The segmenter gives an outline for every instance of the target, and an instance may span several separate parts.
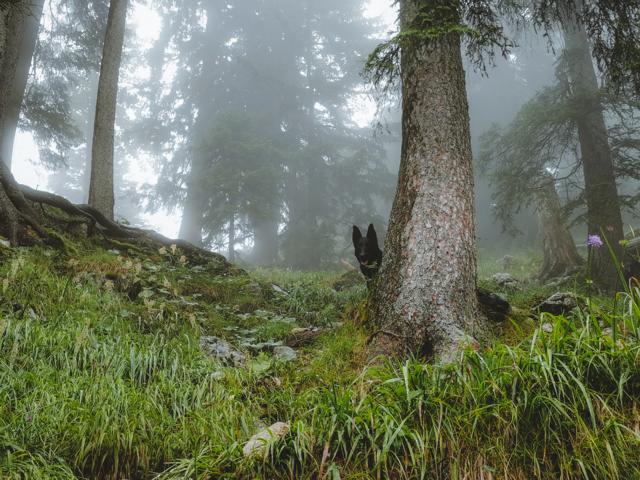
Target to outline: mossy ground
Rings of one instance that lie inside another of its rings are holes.
[[[123,248],[116,253],[87,241],[72,244],[63,252],[39,248],[1,250],[0,280],[0,478],[52,479],[91,478],[231,479],[504,478],[640,478],[640,382],[638,328],[640,321],[639,292],[629,292],[616,300],[586,299],[585,306],[567,317],[529,318],[529,308],[553,290],[527,282],[536,266],[530,255],[515,258],[512,273],[524,282],[522,289],[505,293],[521,312],[505,328],[505,337],[483,353],[468,352],[458,365],[441,366],[369,358],[361,315],[367,287],[362,283],[336,292],[332,287],[340,274],[258,270],[247,273],[217,261],[196,265],[171,248],[152,253]],[[234,342],[249,335],[256,341],[281,340],[296,326],[329,326],[315,344],[299,349],[296,362],[282,363],[265,353],[252,356],[245,368],[223,367],[199,350],[200,335],[219,335]],[[244,458],[241,446],[260,428],[278,421],[290,422],[291,432],[257,458]],[[496,262],[481,261],[481,277],[488,277]],[[545,334],[538,326],[550,321],[554,331]],[[614,325],[613,339],[601,330]]]

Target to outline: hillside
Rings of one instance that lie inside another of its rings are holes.
[[[640,383],[638,331],[640,324],[640,296],[621,295],[616,303],[579,296],[578,307],[566,316],[530,315],[528,309],[553,291],[525,283],[502,290],[516,304],[514,319],[503,325],[503,338],[485,352],[468,351],[460,363],[440,366],[375,357],[367,348],[367,333],[363,323],[366,288],[357,276],[337,291],[332,288],[339,274],[257,270],[248,273],[215,256],[201,263],[189,258],[177,247],[146,251],[123,244],[118,250],[89,240],[67,240],[67,252],[41,247],[2,249],[2,314],[0,322],[0,478],[66,479],[77,478],[296,478],[634,478],[640,474]],[[274,431],[250,453],[243,451],[252,436],[274,424]],[[522,280],[534,262],[523,255],[510,269]],[[486,276],[496,270],[495,262],[484,263]],[[494,281],[484,281],[485,285],[500,288]],[[238,348],[237,356],[223,349]]]

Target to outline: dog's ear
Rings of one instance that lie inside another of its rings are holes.
[[[362,236],[361,232],[357,226],[353,225],[352,239],[354,247],[355,245],[356,247],[358,243]]]
[[[373,224],[370,224],[367,231],[367,239],[371,242],[377,247],[378,247],[378,243],[376,231],[375,230]]]

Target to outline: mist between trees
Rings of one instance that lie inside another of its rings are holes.
[[[47,171],[47,189],[79,203],[88,202],[109,217],[128,222],[162,228],[190,242],[224,253],[231,260],[304,269],[332,268],[351,256],[350,225],[374,223],[382,233],[386,227],[396,186],[401,147],[400,98],[396,91],[380,99],[361,74],[368,55],[396,29],[387,19],[368,15],[377,4],[359,0],[316,2],[306,1],[214,2],[190,0],[149,2],[45,0],[38,2],[2,2],[7,42],[3,60],[3,116],[2,159],[17,169],[27,161],[24,141],[13,148],[16,131],[31,135],[38,149],[37,163]],[[580,244],[598,222],[592,216],[611,217],[607,209],[617,194],[609,190],[607,202],[588,196],[587,149],[604,150],[611,160],[619,195],[617,199],[628,224],[636,223],[638,140],[637,96],[608,90],[594,59],[607,47],[606,37],[590,43],[580,24],[574,33],[570,17],[544,12],[544,28],[535,29],[525,14],[504,8],[492,21],[503,30],[494,40],[495,62],[472,40],[464,44],[476,49],[464,64],[470,113],[472,143],[476,154],[475,201],[478,245],[482,249],[540,247],[548,222],[538,225],[539,189],[550,177],[559,196],[557,214]],[[573,86],[571,80],[578,70],[586,80],[583,86]],[[622,238],[622,216],[609,221]],[[463,20],[482,19],[470,6]],[[569,9],[580,13],[581,3],[570,2]],[[596,22],[594,10],[586,10],[589,22]],[[594,205],[601,205],[602,212],[593,214]],[[602,116],[588,113],[603,108]]]

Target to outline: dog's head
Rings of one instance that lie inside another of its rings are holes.
[[[377,237],[373,224],[369,224],[366,236],[363,236],[359,228],[354,225],[353,230],[352,239],[355,251],[355,255],[360,265],[362,271],[366,276],[371,277],[379,267],[382,257],[382,251],[379,249]]]

